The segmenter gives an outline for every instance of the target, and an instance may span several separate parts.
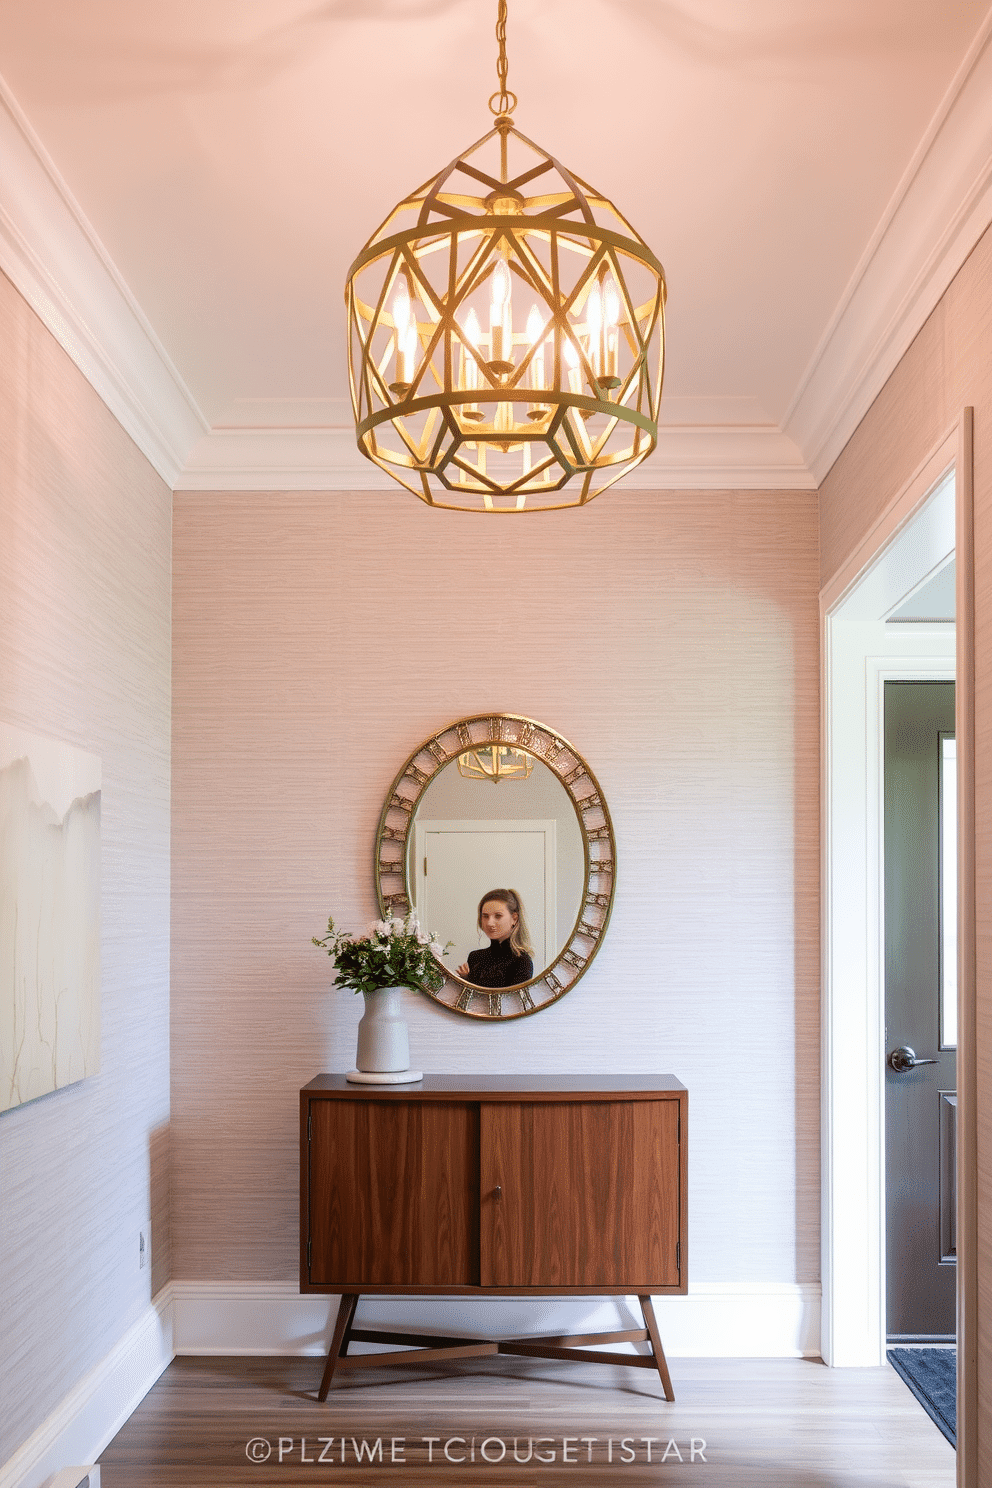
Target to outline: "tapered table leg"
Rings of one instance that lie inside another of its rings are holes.
[[[671,1379],[650,1295],[638,1296],[656,1364],[663,1386],[666,1400],[674,1401],[675,1397]]]
[[[347,1341],[359,1300],[359,1293],[343,1293],[341,1298],[336,1321],[318,1394],[318,1398],[321,1402],[326,1400],[337,1362],[347,1344]]]

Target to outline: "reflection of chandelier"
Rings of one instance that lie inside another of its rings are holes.
[[[359,448],[373,462],[429,504],[458,509],[508,512],[583,504],[643,461],[655,447],[663,370],[665,282],[663,267],[612,204],[515,129],[510,117],[517,100],[506,88],[506,0],[498,0],[499,89],[489,100],[496,124],[488,134],[394,208],[352,265],[346,285],[352,397]]]
[[[458,755],[458,773],[468,778],[490,780],[496,784],[505,779],[526,779],[531,775],[535,759],[524,750],[505,745],[492,744],[481,746]]]

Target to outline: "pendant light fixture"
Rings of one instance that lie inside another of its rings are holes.
[[[584,504],[642,462],[655,447],[664,362],[665,276],[660,262],[610,202],[515,128],[511,116],[518,99],[507,87],[506,0],[498,0],[498,89],[488,101],[495,125],[486,135],[395,207],[355,260],[346,283],[351,391],[359,448],[370,460],[430,505],[459,510],[513,512]]]
[[[523,749],[513,746],[491,743],[476,747],[457,756],[458,773],[467,778],[490,781],[496,785],[505,780],[525,780],[531,776],[535,761],[535,757]]]

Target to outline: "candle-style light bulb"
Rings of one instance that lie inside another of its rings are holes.
[[[498,259],[492,277],[492,296],[493,316],[494,320],[501,318],[502,306],[510,295],[511,289],[510,272],[505,259]]]
[[[603,293],[604,318],[608,327],[617,327],[620,319],[620,296],[613,278],[608,278],[605,283]]]
[[[504,259],[499,259],[495,266],[492,278],[490,317],[491,359],[495,363],[508,363],[510,359],[512,335],[511,279],[509,267]]]
[[[480,369],[473,351],[478,352],[482,342],[482,330],[474,308],[469,307],[463,326],[463,342],[461,350],[461,388],[475,392],[480,386]],[[472,422],[484,421],[485,416],[476,403],[462,405],[462,418]]]
[[[408,286],[404,278],[400,277],[393,303],[393,318],[395,330],[395,382],[390,385],[392,392],[406,391],[410,384],[416,344],[416,327],[412,320],[412,309]]]
[[[589,292],[586,305],[586,313],[588,333],[587,352],[594,374],[598,377],[603,372],[602,338],[603,328],[603,304],[599,283],[594,283]]]
[[[602,295],[598,283],[594,283],[591,287],[587,299],[587,322],[591,333],[597,333],[602,323],[603,313]]]
[[[619,323],[621,315],[621,303],[619,293],[613,277],[608,277],[604,285],[603,292],[603,309],[605,325],[605,372],[610,386],[619,386],[618,367]]]

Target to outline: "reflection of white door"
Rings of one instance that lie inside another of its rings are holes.
[[[469,952],[489,943],[477,927],[478,904],[484,893],[493,888],[512,888],[520,896],[533,943],[535,973],[549,966],[558,951],[556,927],[556,822],[552,820],[443,821],[416,822],[414,879],[416,906],[422,924],[445,941],[455,942],[444,962],[451,970],[464,962]]]

